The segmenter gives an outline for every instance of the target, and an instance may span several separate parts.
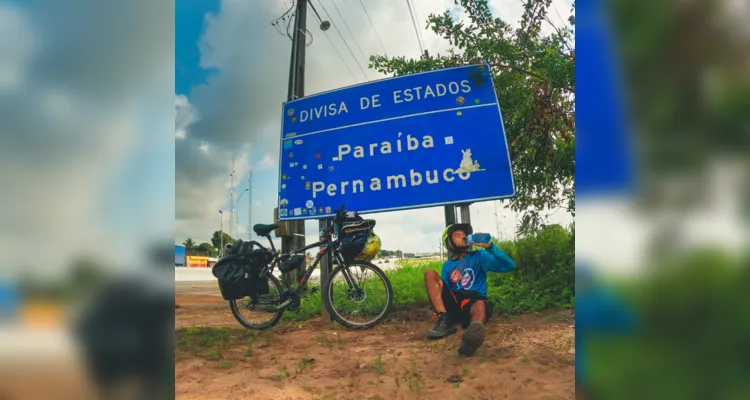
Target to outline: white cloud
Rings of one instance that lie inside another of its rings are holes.
[[[262,159],[258,162],[257,169],[261,170],[276,169],[276,171],[278,166],[277,161],[277,157],[272,156],[269,154],[265,154]]]
[[[0,190],[0,200],[4,206],[0,214],[0,248],[6,266],[32,266],[53,277],[60,272],[74,254],[83,251],[121,262],[134,251],[130,243],[125,246],[121,230],[111,222],[121,213],[128,213],[132,219],[138,219],[139,211],[132,209],[113,209],[108,201],[113,189],[117,193],[128,192],[117,186],[118,175],[135,152],[140,139],[157,137],[159,117],[149,120],[145,113],[163,113],[162,120],[169,117],[169,111],[143,105],[151,105],[158,87],[154,82],[170,82],[174,70],[167,68],[173,58],[172,24],[164,23],[163,15],[168,15],[166,2],[138,1],[107,4],[92,1],[77,0],[63,3],[53,1],[40,8],[0,6],[0,112],[2,123],[0,141],[0,186],[9,190]]]
[[[188,98],[183,95],[175,95],[175,138],[185,139],[186,135],[186,129],[189,125],[197,120],[197,111],[189,102]]]
[[[19,7],[9,4],[0,4],[0,54],[4,55],[0,59],[0,92],[17,89],[25,83],[27,72],[28,64],[38,52],[39,48],[38,37],[26,12]]]

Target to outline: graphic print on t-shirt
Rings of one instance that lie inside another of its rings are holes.
[[[475,278],[474,270],[471,268],[465,268],[461,279],[461,287],[465,290],[467,290],[471,288],[474,282]]]

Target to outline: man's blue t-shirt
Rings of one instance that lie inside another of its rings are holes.
[[[506,272],[515,269],[515,263],[508,255],[503,252],[493,243],[486,251],[473,251],[468,253],[462,258],[458,260],[448,260],[443,264],[441,276],[443,281],[452,292],[469,291],[474,291],[487,298],[486,271],[501,272]]]

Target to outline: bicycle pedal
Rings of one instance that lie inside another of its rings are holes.
[[[275,308],[276,311],[280,311],[293,302],[292,301],[290,298],[279,305]]]

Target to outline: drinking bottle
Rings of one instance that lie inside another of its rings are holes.
[[[469,236],[467,240],[467,244],[471,245],[478,244],[483,244],[488,243],[490,242],[492,238],[490,234],[486,233],[477,233],[479,234],[475,234],[469,235]]]

